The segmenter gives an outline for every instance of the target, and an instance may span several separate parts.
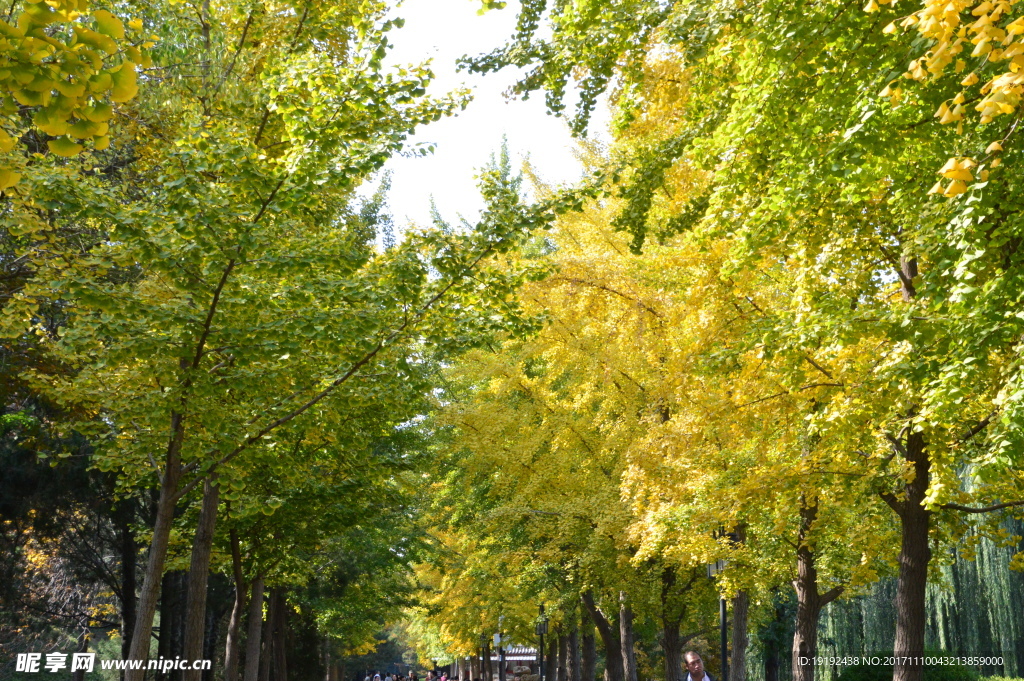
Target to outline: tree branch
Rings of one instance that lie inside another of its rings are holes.
[[[940,508],[948,510],[955,510],[970,513],[981,514],[1012,507],[1017,507],[1024,506],[1024,500],[1005,502],[981,508],[976,508],[954,503],[948,503],[940,505]]]

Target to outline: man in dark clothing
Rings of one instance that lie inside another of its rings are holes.
[[[713,677],[705,671],[702,658],[697,652],[690,650],[683,655],[688,673],[686,681],[716,681]]]

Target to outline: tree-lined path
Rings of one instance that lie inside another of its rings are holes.
[[[587,175],[573,186],[544,186],[544,157],[518,169],[501,148],[478,176],[484,210],[475,222],[434,213],[432,225],[396,225],[388,210],[387,159],[430,150],[406,143],[418,129],[459,113],[470,93],[429,94],[430,65],[390,66],[403,9],[380,0],[246,2],[15,0],[0,24],[0,221],[3,416],[0,449],[3,675],[29,674],[25,654],[66,651],[129,659],[212,659],[212,669],[123,670],[126,681],[341,681],[390,664],[448,664],[461,679],[485,677],[495,632],[523,646],[546,621],[550,681],[685,680],[683,652],[695,648],[730,681],[833,678],[842,670],[815,656],[895,653],[895,661],[848,672],[902,681],[1024,672],[1023,567],[1024,421],[1019,102],[1024,86],[1024,18],[1013,1],[730,2],[622,0],[484,2],[481,11],[518,13],[514,36],[460,62],[470,73],[518,72],[511,96],[537,96],[577,134]],[[608,146],[585,141],[602,97],[613,113]],[[724,655],[717,641],[720,606],[733,632]],[[925,654],[967,657],[954,666],[921,662]]]

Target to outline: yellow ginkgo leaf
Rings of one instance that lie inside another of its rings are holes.
[[[97,10],[92,14],[96,21],[98,32],[115,39],[123,39],[125,35],[125,31],[123,23],[116,17],[107,10]]]
[[[0,152],[8,152],[12,151],[15,145],[15,140],[4,130],[0,127]]]
[[[104,72],[101,73],[98,73],[89,79],[89,88],[90,92],[99,93],[110,89],[112,82],[111,74]]]
[[[946,189],[943,193],[945,197],[953,197],[965,193],[967,190],[967,185],[962,180],[954,180]]]
[[[128,26],[132,29],[136,31],[143,31],[143,23],[142,19],[137,18],[129,21]]]
[[[1002,145],[997,141],[990,143],[986,149],[986,153],[993,153],[1002,151],[1003,149]]]
[[[91,106],[86,107],[80,110],[79,115],[83,118],[98,123],[108,121],[112,116],[113,110],[111,104],[106,102],[99,102]]]
[[[77,143],[67,137],[61,137],[47,142],[48,147],[53,154],[64,157],[71,157],[75,156],[82,151],[83,145]]]
[[[86,89],[85,83],[71,83],[67,81],[58,80],[54,84],[54,86],[59,92],[67,97],[73,98],[80,97],[85,93]]]
[[[120,68],[111,74],[113,81],[110,98],[114,102],[126,102],[132,99],[138,93],[137,80],[137,75],[134,68],[134,64],[125,61]]]
[[[95,138],[93,148],[96,150],[100,151],[104,150],[108,148],[110,143],[110,136],[104,135]]]
[[[959,169],[959,164],[956,158],[950,158],[944,165],[938,172],[938,174],[942,175],[948,172]]]
[[[81,139],[90,138],[94,136],[98,133],[98,129],[99,124],[86,120],[79,120],[67,127],[67,135]]]
[[[0,169],[0,190],[5,190],[17,184],[21,178],[20,174],[8,168]]]

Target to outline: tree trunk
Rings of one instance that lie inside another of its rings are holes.
[[[686,677],[683,672],[682,647],[683,643],[680,639],[680,630],[681,622],[685,614],[685,601],[679,603],[679,599],[673,599],[673,592],[676,582],[677,575],[675,567],[665,566],[662,571],[660,596],[661,606],[662,634],[662,641],[665,681],[682,681]]]
[[[579,629],[577,624],[571,628],[567,637],[567,677],[568,681],[581,681],[581,654],[579,642]]]
[[[730,681],[746,681],[747,648],[749,643],[748,628],[749,596],[745,590],[740,590],[733,599],[733,612],[732,647],[730,665]]]
[[[246,654],[243,681],[258,681],[260,665],[261,641],[261,636],[263,625],[263,596],[264,584],[262,575],[257,575],[252,582],[247,625]]]
[[[605,651],[606,661],[605,677],[607,681],[624,681],[622,651],[619,632],[618,628],[613,628],[603,613],[595,604],[592,593],[587,592],[582,595],[583,605],[598,631]]]
[[[557,636],[553,632],[548,638],[548,646],[547,657],[545,661],[546,668],[545,671],[545,681],[557,681],[558,655],[558,647]]]
[[[140,591],[130,653],[130,658],[144,661],[148,660],[150,640],[171,532],[181,472],[180,452],[184,438],[184,416],[174,411],[171,415],[171,435],[167,450],[156,509],[154,528],[150,543],[143,585]],[[144,681],[146,664],[142,664],[140,669],[126,669],[125,681]]]
[[[740,590],[733,599],[733,635],[730,665],[730,681],[746,681],[747,669],[747,651],[749,642],[748,629],[749,596],[746,590]]]
[[[741,590],[733,597],[733,636],[730,666],[730,674],[729,681],[746,681],[747,673],[747,652],[749,643],[748,626],[749,602],[749,595],[747,591]],[[747,539],[747,523],[740,523],[735,529],[737,541],[744,544]]]
[[[557,681],[567,681],[567,665],[568,643],[568,638],[562,632],[561,626],[557,638],[558,644],[557,677]]]
[[[121,653],[122,659],[129,659],[132,637],[132,633],[137,613],[137,584],[136,579],[138,548],[131,526],[134,504],[131,500],[124,500],[120,506],[119,511],[119,525],[121,564],[121,634],[122,638]],[[119,675],[124,679],[124,671]]]
[[[271,672],[274,662],[274,642],[273,629],[276,616],[276,600],[273,596],[273,589],[267,597],[267,615],[263,622],[262,633],[263,646],[260,658],[259,681],[271,681]]]
[[[286,598],[282,587],[275,587],[272,591],[272,600],[276,601],[274,608],[273,645],[273,672],[272,681],[287,681],[287,670],[286,659],[288,615]]]
[[[481,665],[479,655],[479,653],[470,659],[470,672],[471,678],[474,681],[482,680]]]
[[[488,640],[484,648],[484,656],[483,660],[484,664],[484,672],[486,681],[492,681],[494,677],[491,656],[490,641]]]
[[[637,674],[634,644],[633,619],[633,612],[627,601],[626,593],[621,590],[619,594],[620,606],[620,615],[619,619],[621,648],[622,648],[623,670],[625,681],[637,681]]]
[[[764,661],[765,669],[765,681],[779,681],[779,674],[781,663],[780,649],[774,646],[766,648]]]
[[[219,501],[219,486],[215,480],[209,480],[204,483],[202,504],[192,549],[189,576],[185,632],[184,656],[186,660],[194,661],[203,658],[204,642],[204,635],[206,631],[206,606],[209,569],[215,525]],[[201,681],[203,670],[189,669],[184,671],[184,681]]]
[[[681,681],[685,678],[682,672],[682,647],[678,622],[663,622],[663,637],[662,644],[664,656],[664,672],[666,681]]]
[[[164,659],[172,659],[181,657],[183,653],[183,634],[185,603],[185,585],[187,574],[182,571],[172,571],[165,574],[162,580],[160,606],[161,615],[158,648],[158,656]],[[162,678],[180,678],[180,671],[171,670],[167,672],[160,671],[158,676]]]
[[[897,620],[894,647],[896,662],[894,669],[894,681],[922,681],[923,667],[919,658],[924,654],[927,571],[931,556],[929,543],[930,513],[922,504],[930,483],[930,463],[923,434],[911,433],[906,438],[905,449],[908,461],[914,465],[915,478],[904,486],[904,500],[889,502],[901,518],[901,547],[899,558],[900,566],[895,603]]]
[[[581,681],[596,681],[596,665],[597,661],[596,646],[593,625],[590,621],[585,619],[582,624]]]
[[[240,624],[245,606],[245,598],[246,586],[242,569],[239,540],[236,530],[232,529],[230,533],[230,541],[232,557],[232,567],[234,583],[234,599],[230,617],[225,648],[225,666],[224,681],[238,681],[238,675],[240,644],[239,640]]]
[[[817,634],[818,624],[822,608],[842,593],[842,587],[835,587],[825,594],[820,594],[814,554],[807,542],[808,536],[817,517],[817,502],[808,502],[805,497],[801,497],[800,515],[801,519],[797,549],[798,574],[794,584],[797,595],[797,613],[792,652],[793,681],[814,681],[815,671],[814,658],[816,654]]]

